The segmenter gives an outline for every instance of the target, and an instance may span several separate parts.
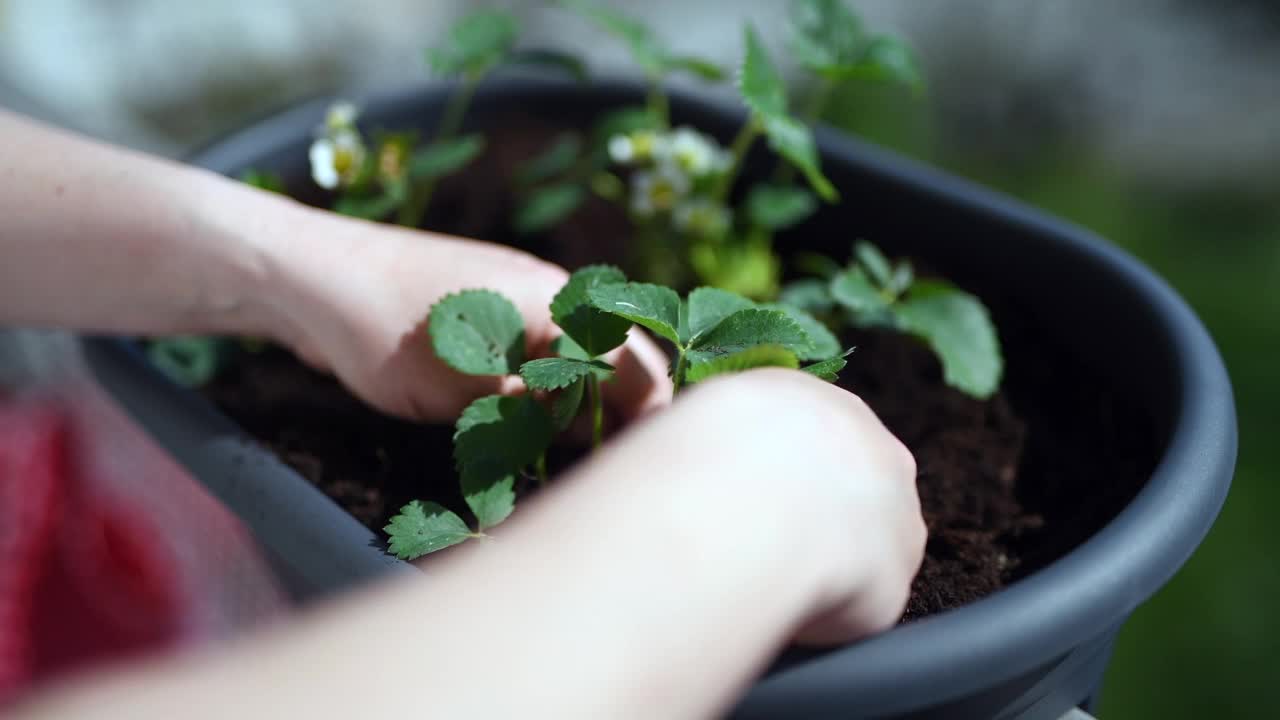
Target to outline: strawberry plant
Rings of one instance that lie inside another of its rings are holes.
[[[583,64],[571,55],[544,49],[518,49],[519,20],[514,14],[503,10],[483,9],[468,13],[453,25],[442,43],[426,52],[427,64],[437,77],[457,80],[457,86],[443,110],[430,140],[420,144],[417,133],[380,131],[367,138],[357,125],[359,108],[345,100],[331,106],[309,152],[313,180],[324,189],[340,191],[332,208],[338,213],[379,221],[394,214],[397,223],[418,228],[425,216],[439,181],[472,163],[485,149],[485,137],[479,133],[460,133],[474,93],[484,79],[499,68],[517,65],[550,66],[579,78],[586,76]]]
[[[987,309],[978,298],[942,280],[917,278],[909,261],[893,263],[870,242],[859,241],[847,266],[841,266],[825,256],[801,256],[800,261],[812,276],[792,282],[781,291],[780,302],[810,312],[837,327],[883,328],[913,335],[928,344],[940,361],[945,383],[975,397],[986,399],[998,389],[1003,371],[1003,361],[998,336]]]
[[[464,499],[476,521],[474,530],[458,515],[435,503],[416,501],[405,506],[386,526],[392,553],[409,560],[479,536],[508,517],[516,505],[518,480],[531,479],[541,485],[548,481],[547,452],[558,435],[565,433],[584,407],[591,417],[593,447],[603,443],[604,409],[601,386],[613,377],[615,369],[603,358],[624,343],[634,323],[643,326],[674,344],[673,376],[675,391],[717,375],[764,366],[799,368],[802,361],[813,361],[803,369],[832,382],[846,361],[836,338],[810,313],[789,305],[760,304],[728,291],[703,286],[682,299],[674,290],[657,285],[629,282],[618,268],[592,265],[575,272],[549,305],[552,318],[564,333],[553,345],[554,357],[527,359],[523,320],[513,304],[496,291],[466,290],[444,297],[431,308],[428,326],[433,350],[442,361],[461,373],[485,376],[520,375],[529,393],[515,396],[492,395],[479,398],[464,409],[455,426],[454,457]]]

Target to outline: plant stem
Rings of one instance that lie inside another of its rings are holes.
[[[536,462],[536,475],[537,481],[540,487],[545,486],[548,481],[547,462],[545,450],[544,452],[540,454]]]
[[[753,114],[744,124],[730,145],[731,160],[728,168],[715,189],[713,199],[718,203],[724,203],[728,198],[750,148],[761,132],[761,128],[758,120]]]
[[[452,139],[458,132],[481,79],[483,75],[468,75],[463,78],[461,84],[451,96],[443,112],[435,136],[434,142]],[[397,222],[401,225],[413,228],[419,227],[428,209],[439,178],[433,177],[411,191],[409,198],[399,210]]]
[[[593,449],[597,449],[603,444],[604,410],[600,381],[594,374],[588,374],[588,387],[592,409],[592,431]]]
[[[683,386],[687,369],[687,361],[684,348],[678,348],[678,357],[673,375],[673,398],[680,392]]]
[[[663,88],[661,76],[653,75],[649,77],[649,85],[646,100],[646,104],[650,112],[657,118],[660,129],[666,129],[669,125],[669,101]]]
[[[829,100],[834,89],[834,83],[828,79],[819,78],[801,113],[801,118],[807,125],[812,126],[819,120]],[[784,159],[780,158],[772,179],[775,184],[784,185],[791,181],[795,173],[795,167]]]

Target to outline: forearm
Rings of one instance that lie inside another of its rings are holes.
[[[597,719],[706,718],[724,710],[812,608],[818,582],[810,535],[802,529],[810,514],[761,482],[781,488],[782,466],[726,467],[724,458],[699,458],[699,449],[664,438],[604,453],[583,473],[522,510],[487,543],[476,543],[427,568],[428,577],[392,584],[313,615],[274,636],[258,639],[218,659],[116,682],[45,708],[40,717],[72,717],[81,709],[117,708],[131,717],[382,717],[413,710],[431,717],[507,718],[524,716]],[[679,472],[654,473],[652,449],[658,445],[673,448],[662,460]]]
[[[0,111],[0,262],[0,324],[148,334],[210,331],[266,334],[274,308],[266,306],[260,289],[271,282],[272,260],[263,243],[282,242],[300,206],[206,172],[66,134]]]

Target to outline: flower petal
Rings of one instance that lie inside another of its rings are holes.
[[[335,166],[336,150],[334,142],[328,139],[319,139],[312,143],[309,150],[309,157],[312,177],[316,184],[326,189],[335,189],[339,184],[340,176]]]

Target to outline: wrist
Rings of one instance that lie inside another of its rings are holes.
[[[307,257],[309,240],[307,226],[312,210],[286,197],[260,191],[202,170],[193,170],[191,179],[194,189],[190,195],[201,199],[195,210],[195,223],[207,237],[205,241],[217,255],[201,278],[200,302],[188,324],[217,332],[266,338],[292,346],[299,335],[292,298],[298,294],[300,260]]]

